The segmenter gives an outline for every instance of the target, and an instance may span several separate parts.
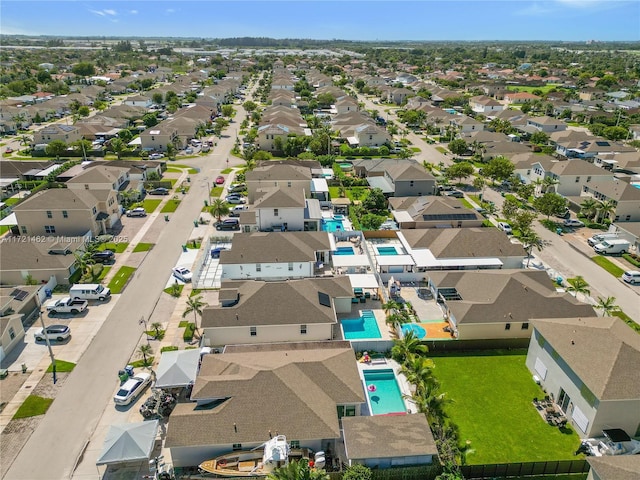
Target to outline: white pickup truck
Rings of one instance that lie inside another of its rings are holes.
[[[59,313],[70,313],[75,315],[80,313],[86,309],[88,305],[88,301],[84,300],[77,299],[72,299],[69,297],[65,297],[58,300],[52,302],[47,305],[46,308],[50,315],[55,315]]]

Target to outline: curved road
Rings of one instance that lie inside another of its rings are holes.
[[[165,287],[168,275],[181,253],[181,246],[188,238],[193,226],[193,220],[199,217],[204,200],[208,198],[207,181],[213,186],[215,176],[227,166],[227,159],[235,141],[235,134],[221,139],[215,149],[207,156],[180,162],[200,167],[201,171],[168,224],[120,297],[111,299],[117,303],[93,341],[84,353],[77,365],[60,390],[54,402],[13,463],[5,477],[9,480],[45,480],[70,478],[104,410],[111,402],[118,370],[128,363],[140,337],[140,328],[138,321],[142,315],[149,319]],[[244,109],[236,104],[237,115],[227,132],[236,132],[245,115]]]

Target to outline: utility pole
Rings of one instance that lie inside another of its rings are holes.
[[[46,328],[43,317],[42,312],[42,305],[40,299],[36,293],[36,297],[38,301],[39,312],[39,316],[43,331],[43,336],[48,349],[52,364],[53,381],[54,385],[57,381],[56,370],[56,362],[53,351],[51,345],[49,337],[46,332]]]

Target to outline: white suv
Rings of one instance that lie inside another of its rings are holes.
[[[626,271],[622,276],[623,281],[630,284],[640,284],[640,271]]]
[[[151,382],[151,375],[145,372],[141,372],[133,376],[122,385],[120,387],[114,398],[114,402],[118,405],[127,405],[133,401]]]
[[[512,228],[508,223],[504,222],[498,222],[498,228],[503,231],[508,235],[512,235]]]

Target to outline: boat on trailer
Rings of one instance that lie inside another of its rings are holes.
[[[198,469],[203,473],[207,473],[222,477],[263,477],[271,473],[274,469],[286,466],[292,460],[306,459],[308,461],[312,459],[314,468],[323,468],[325,464],[324,452],[318,452],[314,455],[309,448],[290,448],[284,435],[278,435],[263,444],[251,450],[240,450],[227,453],[201,463]],[[264,447],[261,452],[260,447]]]

